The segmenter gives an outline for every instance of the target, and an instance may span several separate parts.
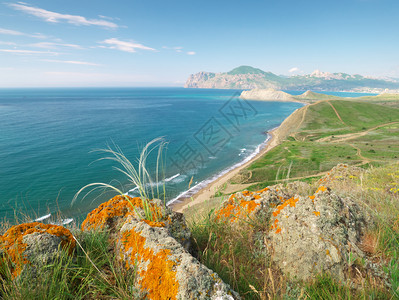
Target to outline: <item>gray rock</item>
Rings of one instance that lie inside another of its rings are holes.
[[[65,254],[62,250],[68,251],[70,255],[75,248],[76,242],[73,236],[69,230],[61,226],[48,224],[44,224],[37,222],[25,223],[11,227],[4,235],[0,237],[2,253],[2,259],[9,264],[12,274],[14,278],[24,274],[33,279],[35,278],[38,270],[53,263],[56,259]]]
[[[320,272],[327,272],[339,280],[345,280],[345,270],[347,270],[350,252],[363,258],[364,254],[357,246],[360,241],[362,231],[365,227],[365,220],[357,205],[349,198],[344,199],[327,190],[317,192],[313,197],[293,197],[290,203],[281,209],[277,207],[272,216],[273,229],[269,232],[268,239],[274,251],[272,257],[284,273],[301,280],[305,280]]]
[[[120,233],[120,237],[117,242],[117,257],[124,261],[127,267],[136,270],[137,282],[139,288],[147,294],[148,299],[169,299],[175,297],[182,300],[191,299],[239,299],[239,296],[226,284],[221,280],[217,274],[204,266],[185,250],[182,245],[175,240],[170,234],[169,230],[164,227],[158,227],[160,224],[148,224],[144,221],[140,221],[130,216],[121,229]]]
[[[286,186],[280,185],[273,186],[258,192],[250,192],[246,191],[232,195],[230,199],[223,204],[221,209],[215,213],[218,219],[227,221],[234,226],[241,226],[240,221],[261,221],[265,225],[270,224],[269,228],[265,227],[263,239],[270,258],[281,270],[285,274],[300,280],[306,280],[321,272],[330,273],[335,279],[345,280],[345,272],[349,267],[349,257],[354,255],[360,258],[364,257],[364,253],[359,249],[360,239],[367,224],[365,215],[355,201],[347,197],[341,197],[324,186],[319,187],[315,194],[310,196],[305,195],[311,189],[307,184],[299,183],[291,183]],[[295,194],[298,190],[301,195]]]
[[[127,199],[123,196],[118,195],[98,207],[88,214],[87,218],[82,222],[82,231],[104,229],[109,231],[110,235],[114,238],[118,233],[123,224],[124,224],[129,216],[138,220],[145,220],[150,221],[146,215],[144,209],[140,206],[142,202],[141,199],[128,197]],[[169,208],[165,206],[161,200],[157,199],[147,200],[152,209],[154,215],[153,219],[164,224],[170,233],[187,251],[191,245],[191,233],[187,225],[183,214],[174,212]]]

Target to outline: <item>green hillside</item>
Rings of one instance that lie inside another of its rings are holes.
[[[286,137],[285,141],[252,164],[245,172],[248,176],[242,176],[249,179],[245,183],[255,183],[251,188],[258,189],[274,182],[289,178],[312,177],[327,171],[339,163],[346,163],[352,165],[364,166],[373,165],[377,166],[396,161],[399,156],[399,109],[368,103],[336,100],[316,103],[303,108],[303,122],[299,124],[299,128]]]

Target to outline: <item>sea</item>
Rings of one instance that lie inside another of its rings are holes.
[[[149,188],[161,193],[160,197],[170,204],[184,197],[189,197],[194,193],[228,171],[249,160],[265,146],[269,137],[267,132],[280,125],[282,121],[303,104],[287,102],[264,102],[239,99],[240,90],[165,88],[12,88],[0,90],[0,219],[11,223],[34,220],[67,224],[73,221],[79,222],[94,208],[116,194],[112,191],[100,190],[88,194],[84,192],[73,202],[74,195],[84,186],[93,183],[112,184],[125,193],[136,197],[137,190],[117,168],[121,166],[117,162],[105,159],[108,155],[100,149],[120,149],[136,168],[139,156],[144,146],[154,139],[161,138],[167,143],[163,153],[162,167],[157,168],[157,148],[149,154],[146,165],[152,178]],[[366,94],[344,93],[331,93],[342,96],[361,96]],[[288,91],[298,95],[301,91]]]

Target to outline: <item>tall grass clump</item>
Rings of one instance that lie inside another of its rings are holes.
[[[119,166],[113,166],[113,169],[125,175],[130,187],[137,188],[141,198],[145,216],[149,220],[155,220],[159,217],[154,215],[154,210],[151,210],[149,200],[156,198],[163,198],[164,203],[166,202],[165,179],[165,167],[164,165],[166,152],[164,151],[167,144],[163,138],[156,138],[145,145],[137,161],[137,165],[136,168],[123,153],[123,152],[115,143],[113,148],[110,146],[104,149],[95,150],[108,155],[98,160],[110,160],[116,162]],[[86,185],[79,190],[75,195],[72,201],[72,205],[76,201],[81,193],[86,189],[91,188],[83,197],[82,200],[86,198],[91,193],[99,189],[111,189],[120,195],[125,196],[126,200],[130,202],[130,198],[126,197],[127,193],[111,184],[99,182],[95,182]],[[153,179],[147,167],[147,160],[150,154],[156,150],[155,182]],[[163,182],[161,190],[158,183]]]
[[[134,286],[135,270],[127,270],[114,254],[113,244],[109,242],[109,234],[105,231],[94,231],[82,232],[76,227],[71,229],[82,247],[77,247],[72,255],[60,248],[57,257],[45,266],[32,265],[30,270],[23,272],[16,278],[12,277],[11,267],[5,259],[0,260],[0,299],[59,299],[63,300],[82,299],[143,299],[142,295]]]

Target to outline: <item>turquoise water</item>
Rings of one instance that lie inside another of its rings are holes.
[[[163,136],[168,143],[165,180],[168,201],[173,200],[187,190],[191,177],[197,189],[210,179],[254,154],[267,137],[265,132],[277,126],[290,114],[303,105],[295,103],[244,101],[234,97],[239,91],[229,90],[209,90],[174,88],[73,88],[67,89],[0,89],[0,217],[13,221],[15,216],[26,215],[33,219],[43,216],[60,212],[65,219],[79,219],[101,203],[110,198],[112,194],[90,196],[71,205],[74,194],[84,185],[94,182],[114,182],[126,192],[135,188],[126,184],[126,179],[112,168],[113,164],[109,161],[95,161],[105,155],[92,151],[114,143],[119,146],[131,161],[135,161],[143,145],[155,138]],[[155,157],[149,157],[149,167],[153,169]]]
[[[317,93],[321,93],[323,94],[336,96],[345,97],[352,97],[371,96],[375,96],[379,94],[371,93],[365,93],[347,92],[334,92],[324,91],[322,92],[316,91]],[[294,95],[300,95],[307,91],[304,90],[302,91],[297,91],[285,90],[284,92]]]

